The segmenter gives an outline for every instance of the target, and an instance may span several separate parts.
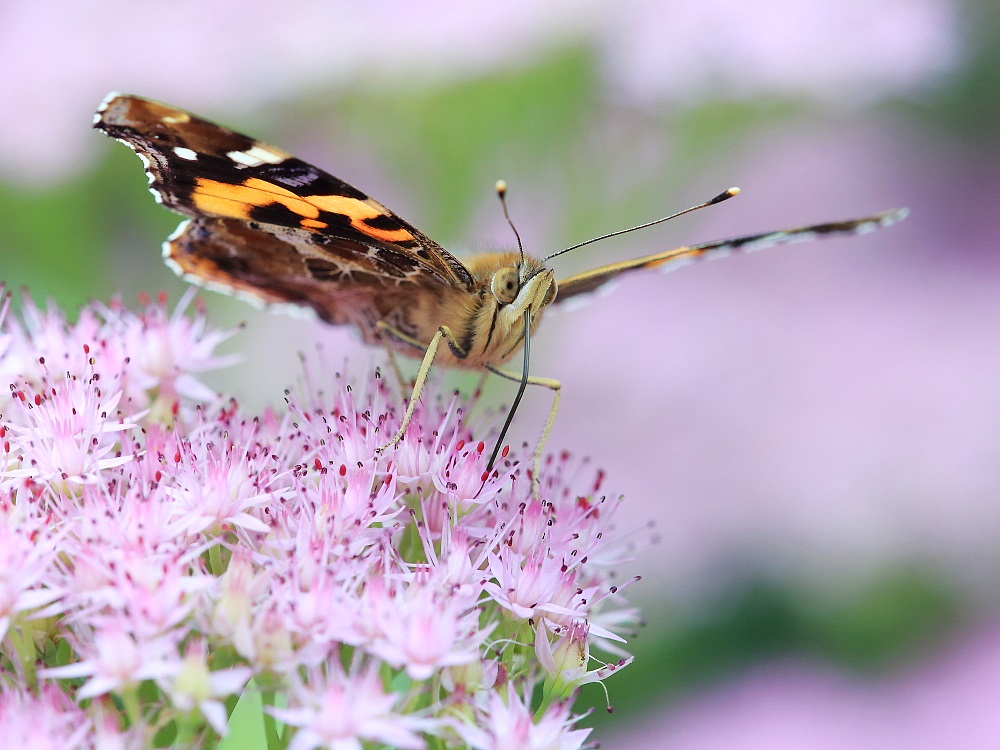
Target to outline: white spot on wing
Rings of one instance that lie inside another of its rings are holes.
[[[178,147],[173,148],[174,153],[180,158],[191,161],[196,161],[198,157],[196,152],[191,149],[184,147]]]
[[[256,167],[266,163],[271,164],[279,164],[287,158],[282,154],[274,152],[260,145],[255,145],[246,151],[235,151],[227,152],[227,156],[236,163],[250,167]]]
[[[237,151],[227,152],[227,156],[233,161],[240,165],[252,167],[258,166],[263,163],[258,159],[252,157],[245,152]]]

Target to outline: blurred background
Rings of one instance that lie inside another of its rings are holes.
[[[995,224],[1000,204],[1000,10],[994,0],[760,0],[549,0],[543,3],[220,1],[32,3],[1,0],[0,25],[0,279],[72,311],[85,301],[164,290],[175,300],[186,286],[161,265],[159,245],[179,219],[153,203],[136,156],[90,129],[92,112],[110,89],[136,93],[190,109],[292,151],[370,193],[459,255],[513,244],[491,186],[506,178],[511,211],[529,252],[540,256],[595,235],[661,216],[737,185],[745,191],[736,201],[558,258],[557,278],[596,265],[724,236],[852,217],[906,205],[911,218],[877,234],[783,248],[685,268],[674,275],[636,274],[576,311],[550,312],[533,346],[533,372],[563,381],[563,405],[549,447],[592,459],[585,471],[606,470],[605,490],[626,495],[618,525],[636,547],[636,561],[620,574],[644,576],[629,592],[648,622],[631,644],[637,663],[608,682],[614,716],[596,685],[583,692],[596,711],[586,719],[605,748],[872,748],[991,747],[1000,742],[1000,258]],[[230,344],[246,359],[214,382],[251,407],[278,400],[300,371],[296,352],[321,344],[359,378],[381,359],[347,332],[257,311],[220,295],[205,294],[216,325],[249,324]],[[514,421],[514,440],[535,440],[551,399],[532,393]],[[513,385],[492,383],[496,404],[512,399]]]

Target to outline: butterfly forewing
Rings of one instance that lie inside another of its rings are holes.
[[[259,226],[301,230],[308,241],[319,244],[340,238],[342,255],[349,256],[361,252],[392,267],[413,266],[412,276],[469,287],[473,280],[461,262],[394,213],[349,184],[281,150],[178,109],[139,97],[111,94],[97,113],[94,126],[127,144],[142,157],[151,178],[150,190],[169,208],[194,218],[212,217],[234,219]]]

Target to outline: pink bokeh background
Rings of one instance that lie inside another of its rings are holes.
[[[726,684],[686,698],[660,716],[607,739],[602,746],[608,750],[642,747],[647,748],[738,750],[779,750],[783,748],[809,748],[813,750],[970,750],[993,747],[1000,743],[1000,712],[996,712],[996,696],[1000,688],[1000,631],[995,627],[977,630],[943,648],[938,654],[892,678],[877,681],[838,673],[821,664],[796,660],[762,665]]]

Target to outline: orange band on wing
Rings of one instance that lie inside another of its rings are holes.
[[[318,220],[304,218],[300,220],[301,227],[308,229],[314,229],[319,230],[328,228],[329,224]]]
[[[204,178],[196,178],[196,185],[191,197],[197,210],[211,215],[249,220],[252,208],[280,204],[302,217],[301,224],[303,228],[319,230],[327,228],[329,224],[318,219],[322,211],[346,216],[354,229],[368,236],[387,242],[406,242],[415,239],[407,229],[382,229],[371,226],[366,221],[387,215],[382,211],[363,200],[340,195],[321,195],[299,196],[283,187],[257,178],[250,178],[238,185],[230,184]]]
[[[283,205],[291,211],[307,219],[316,219],[319,215],[319,209],[307,201],[284,188],[256,178],[250,178],[240,185],[235,185],[204,178],[197,178],[195,188],[191,195],[196,208],[210,215],[243,219],[249,219],[251,210],[255,207],[262,207],[278,203]]]
[[[386,215],[382,211],[365,201],[341,195],[313,195],[305,197],[309,202],[321,209],[349,217],[353,227],[359,231],[374,238],[389,242],[406,242],[414,239],[413,235],[405,229],[378,229],[367,224],[366,220]]]

